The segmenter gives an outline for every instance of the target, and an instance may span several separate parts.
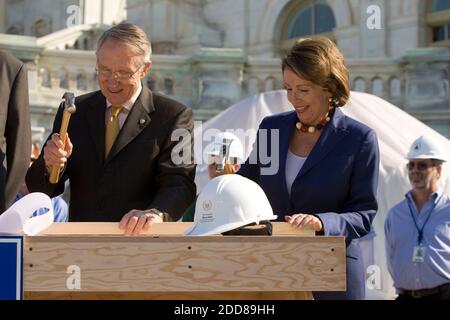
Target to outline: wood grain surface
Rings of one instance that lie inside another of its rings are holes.
[[[27,300],[313,300],[311,292],[25,292],[24,298]]]
[[[67,274],[67,268],[72,265],[79,266],[81,273],[81,291],[90,292],[270,292],[297,291],[334,291],[345,290],[345,246],[343,237],[271,236],[248,237],[236,236],[190,237],[170,236],[158,237],[142,236],[138,237],[108,236],[51,236],[25,237],[24,270],[24,291],[35,292],[55,292],[70,291],[65,283],[71,274]]]

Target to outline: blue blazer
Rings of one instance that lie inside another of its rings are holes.
[[[368,233],[377,210],[376,192],[378,183],[379,165],[379,149],[375,132],[365,125],[344,115],[337,107],[336,112],[310,153],[292,185],[290,198],[287,190],[285,172],[286,159],[290,140],[297,118],[295,111],[288,112],[266,117],[260,125],[252,153],[240,170],[240,174],[258,183],[265,192],[279,221],[284,221],[284,216],[299,213],[315,214],[322,221],[325,235],[338,236],[345,236],[347,248],[347,292],[314,292],[315,299],[363,299],[365,295],[365,273],[358,239]],[[278,131],[279,138],[271,141],[271,137],[276,137]]]

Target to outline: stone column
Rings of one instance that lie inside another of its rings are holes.
[[[6,0],[0,0],[0,33],[5,33],[6,31]]]

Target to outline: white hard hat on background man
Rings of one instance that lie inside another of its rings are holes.
[[[194,220],[194,226],[186,231],[184,235],[197,236],[203,236],[223,233],[252,223],[269,220],[273,220],[277,218],[273,213],[271,206],[264,192],[258,184],[246,178],[236,174],[220,176],[209,181],[204,188],[197,199]]]
[[[435,139],[428,136],[421,136],[413,142],[408,153],[406,158],[410,160],[413,159],[434,159],[443,161],[447,161],[447,156],[445,148]]]
[[[206,154],[215,156],[219,156],[223,149],[224,139],[230,141],[229,152],[229,157],[236,158],[238,162],[242,162],[244,157],[244,148],[242,143],[239,138],[235,135],[229,132],[221,132],[215,136],[212,142],[209,143],[205,149]]]

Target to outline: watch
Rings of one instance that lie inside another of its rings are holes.
[[[160,217],[163,222],[164,220],[164,213],[158,210],[158,209],[153,208],[149,210],[149,213],[154,214]]]

